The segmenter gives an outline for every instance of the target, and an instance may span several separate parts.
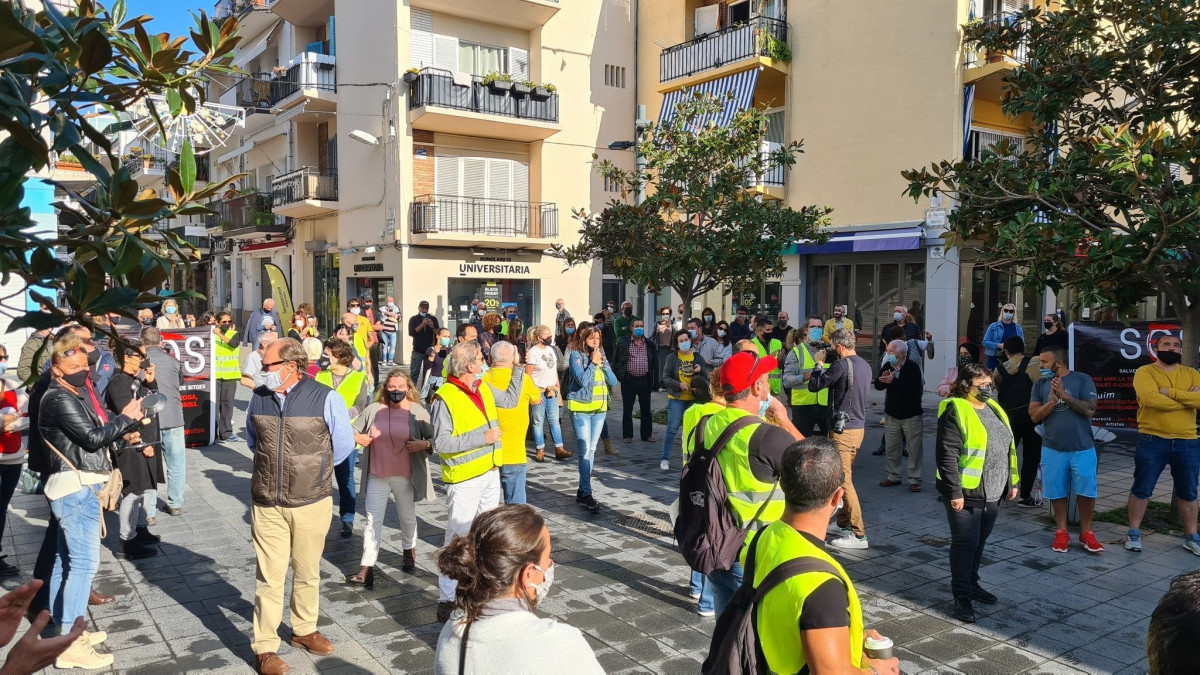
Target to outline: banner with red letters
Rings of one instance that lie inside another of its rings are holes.
[[[1156,360],[1154,345],[1163,334],[1180,335],[1180,325],[1160,320],[1159,322],[1133,322],[1129,324],[1075,322],[1069,326],[1071,350],[1071,369],[1091,376],[1095,383],[1099,399],[1092,425],[1112,428],[1136,429],[1138,404],[1133,385],[1134,374],[1139,367],[1152,363]]]

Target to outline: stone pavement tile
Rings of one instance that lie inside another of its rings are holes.
[[[711,628],[704,626],[678,629],[659,635],[657,639],[673,649],[683,654],[698,657],[702,660],[707,653],[711,643]]]
[[[104,645],[108,651],[116,651],[136,647],[142,647],[165,641],[159,630],[153,626],[118,632],[110,631]]]
[[[697,672],[699,664],[697,661],[685,656],[682,656],[672,659],[655,663],[649,663],[644,666],[652,673],[660,673],[666,675],[692,675]]]
[[[641,664],[654,663],[682,656],[679,652],[660,641],[647,637],[640,637],[613,647],[626,656]]]
[[[617,650],[609,648],[596,651],[595,655],[600,665],[606,673],[631,672],[638,672],[640,665]]]
[[[933,660],[939,663],[948,663],[960,657],[980,651],[996,643],[995,641],[961,628],[955,628],[942,632],[935,636],[926,638],[903,645],[906,650]]]
[[[1024,671],[1046,661],[1043,657],[1034,653],[1021,650],[1008,645],[998,644],[967,656],[951,661],[948,665],[970,675],[1005,675]]]
[[[701,617],[697,614],[693,613],[690,621],[684,620],[659,612],[653,612],[624,620],[631,625],[641,631],[644,635],[653,637],[668,633],[681,628],[690,626],[697,627],[703,624],[709,624],[714,620],[711,618]]]
[[[404,672],[415,673],[433,670],[435,663],[435,654],[432,648],[426,647],[420,647],[386,656],[380,656],[376,659],[392,672]]]
[[[923,613],[916,613],[911,615],[883,621],[873,627],[883,635],[892,639],[897,645],[904,646],[930,636],[936,635],[954,628],[954,623]]]
[[[135,646],[110,652],[114,655],[115,659],[113,666],[116,670],[130,669],[149,664],[169,661],[175,657],[166,642],[158,642],[143,646]]]
[[[1131,664],[1125,662],[1107,658],[1096,653],[1089,646],[1074,650],[1058,658],[1058,661],[1085,671],[1095,673],[1114,673]]]
[[[1101,638],[1081,648],[1068,652],[1064,658],[1070,662],[1071,659],[1087,662],[1094,657],[1098,657],[1119,663],[1122,667],[1138,663],[1146,659],[1146,652],[1144,640],[1139,648],[1116,640]]]

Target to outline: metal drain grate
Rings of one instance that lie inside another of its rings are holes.
[[[604,521],[622,528],[636,531],[673,540],[674,536],[673,529],[669,520],[643,513],[625,514],[615,512],[611,515],[606,517]]]

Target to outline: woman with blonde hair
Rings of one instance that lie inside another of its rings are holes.
[[[318,339],[314,337],[307,337],[302,340],[301,344],[307,355],[309,360],[307,373],[310,378],[315,377],[322,368],[320,362],[323,355],[323,343]]]
[[[433,432],[428,412],[419,402],[418,392],[406,368],[395,368],[388,373],[374,400],[354,422],[355,441],[363,447],[361,483],[365,485],[367,522],[363,533],[363,551],[359,571],[345,580],[352,585],[373,586],[373,570],[378,558],[383,522],[389,494],[394,497],[400,522],[403,572],[415,570],[415,549],[417,538],[416,503],[431,498],[434,494],[428,460],[432,453]]]
[[[182,329],[186,327],[183,317],[179,314],[179,308],[177,302],[173,299],[166,299],[162,305],[162,315],[157,320],[156,325],[160,330],[167,329]]]

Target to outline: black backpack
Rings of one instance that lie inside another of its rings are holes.
[[[1027,369],[1032,357],[1027,355],[1022,359],[1016,372],[1009,374],[1001,364],[995,371],[1000,376],[995,378],[998,392],[997,401],[1006,412],[1018,411],[1027,413],[1034,381],[1028,375]]]
[[[769,672],[757,630],[757,605],[770,591],[790,578],[803,573],[822,571],[832,573],[841,581],[841,574],[827,561],[811,557],[804,557],[786,561],[771,571],[757,588],[753,586],[756,552],[758,540],[762,533],[761,529],[751,541],[744,570],[743,582],[719,617],[715,626],[708,656],[702,665],[701,673],[755,674]]]
[[[707,446],[704,440],[704,429],[711,415],[701,418],[694,429],[695,449],[684,468],[680,481],[679,498],[679,514],[674,525],[674,534],[679,548],[690,568],[703,574],[731,568],[743,544],[748,527],[758,519],[770,498],[760,507],[753,520],[742,529],[737,526],[727,502],[727,488],[716,457],[738,431],[752,424],[763,422],[755,415],[742,416],[730,423],[712,446]]]

